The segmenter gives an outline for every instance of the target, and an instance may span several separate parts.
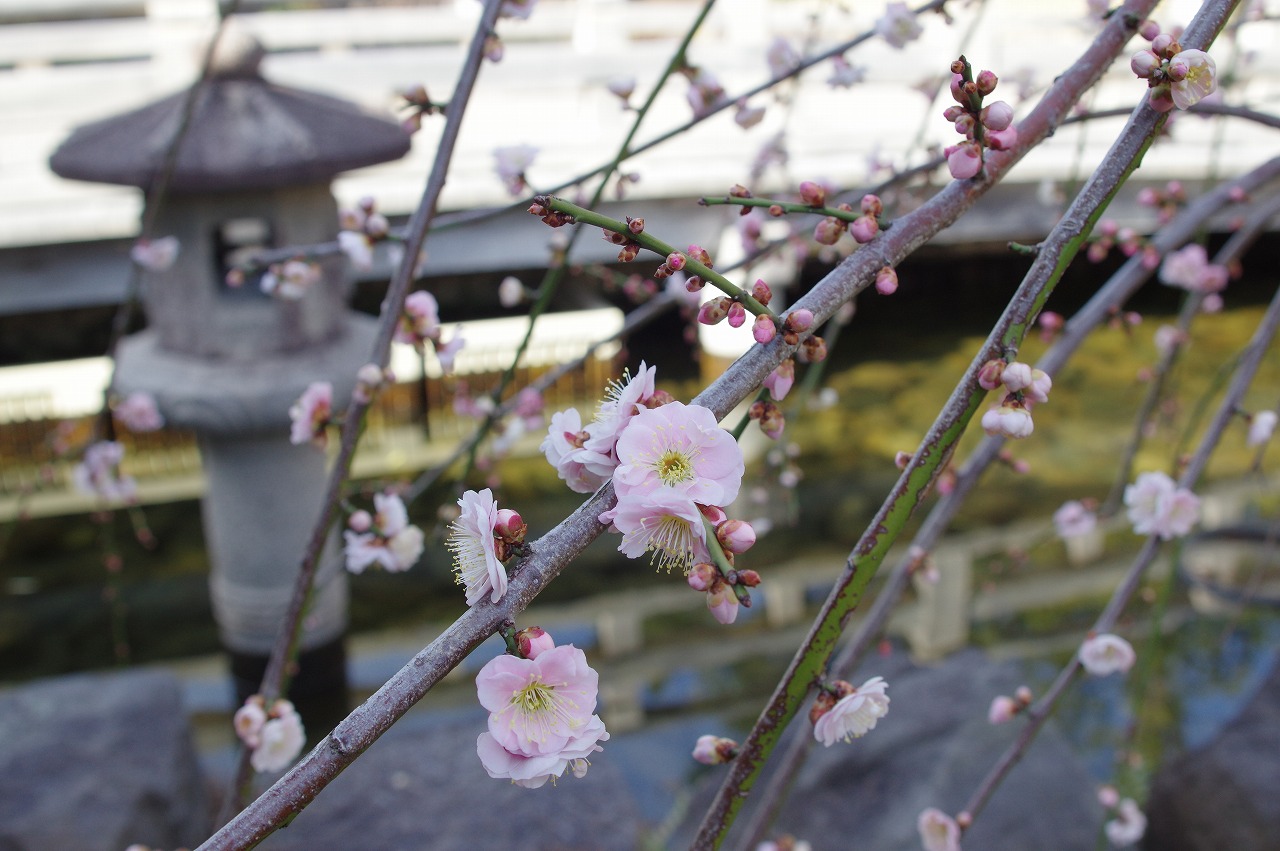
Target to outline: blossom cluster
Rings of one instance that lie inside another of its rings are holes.
[[[366,197],[361,199],[357,208],[339,210],[339,223],[340,229],[337,239],[339,247],[357,269],[366,271],[372,268],[374,245],[388,239],[390,235],[390,225],[385,216],[377,212],[374,199]]]
[[[1221,292],[1227,285],[1229,278],[1229,271],[1224,265],[1210,263],[1206,248],[1198,243],[1191,243],[1178,250],[1168,253],[1160,267],[1159,276],[1160,280],[1167,285],[1208,296]]]
[[[283,262],[271,264],[260,278],[259,286],[262,293],[293,302],[300,299],[324,277],[319,265],[311,261],[299,258],[294,258]]]
[[[73,468],[72,479],[78,490],[109,502],[132,500],[136,494],[136,481],[132,478],[121,474],[120,467],[125,451],[124,445],[115,441],[100,441],[91,444],[86,448],[81,462]]]
[[[1131,257],[1141,252],[1141,261],[1146,269],[1153,270],[1160,264],[1160,253],[1155,247],[1132,227],[1121,227],[1114,219],[1103,219],[1098,225],[1090,240],[1085,256],[1090,262],[1099,263],[1105,260],[1113,247],[1118,247],[1126,257]]]
[[[408,523],[407,509],[399,496],[392,493],[374,494],[375,515],[363,510],[354,511],[348,518],[349,529],[344,532],[346,569],[358,575],[371,565],[378,565],[390,572],[403,572],[416,564],[424,549],[424,534],[421,529]]]
[[[1011,148],[1017,142],[1017,131],[1013,124],[1013,108],[1002,100],[984,106],[984,98],[993,92],[998,82],[996,75],[987,69],[972,77],[971,67],[963,57],[952,63],[950,91],[956,103],[944,110],[944,116],[966,140],[944,150],[948,168],[953,178],[960,180],[975,177],[982,169],[984,147],[999,151]]]
[[[1131,70],[1139,77],[1147,80],[1150,89],[1148,103],[1154,110],[1168,112],[1175,108],[1187,110],[1217,89],[1216,63],[1206,52],[1196,49],[1184,49],[1172,33],[1159,33],[1152,36],[1150,47],[1134,53],[1131,59]]]
[[[287,768],[300,753],[305,742],[305,732],[299,715],[291,702],[283,699],[276,700],[268,711],[261,695],[252,695],[235,713],[233,723],[236,734],[247,748],[252,751],[250,763],[256,772],[274,772]]]
[[[1179,487],[1166,473],[1155,471],[1140,474],[1133,484],[1126,486],[1123,499],[1127,509],[1127,515],[1138,535],[1157,535],[1164,540],[1185,536],[1199,519],[1200,500],[1188,489]]]
[[[517,633],[517,644],[524,657],[505,655],[494,658],[482,668],[475,679],[480,702],[489,712],[488,729],[477,738],[477,752],[488,775],[496,779],[505,778],[524,788],[537,788],[571,770],[575,777],[583,777],[589,766],[588,756],[603,749],[599,744],[610,737],[596,711],[599,675],[588,666],[584,652],[571,645],[556,646],[540,628],[536,636],[527,636],[528,630]]]
[[[411,293],[406,297],[402,314],[393,336],[394,341],[411,345],[421,353],[427,343],[431,344],[443,372],[447,374],[451,372],[458,353],[466,344],[460,333],[456,333],[447,343],[443,339],[443,330],[440,323],[438,302],[430,292],[419,290]]]
[[[983,389],[992,390],[1003,387],[1006,391],[999,406],[989,409],[982,418],[981,425],[986,433],[1012,438],[1022,438],[1030,435],[1035,427],[1030,413],[1035,404],[1047,402],[1052,383],[1050,376],[1041,370],[1017,361],[1007,363],[999,358],[986,362],[979,372],[979,384]]]
[[[755,544],[755,532],[749,524],[728,518],[723,509],[737,498],[745,468],[741,450],[733,436],[720,427],[709,408],[680,403],[655,387],[656,369],[641,363],[639,373],[613,384],[593,420],[584,427],[579,412],[573,408],[554,414],[541,450],[563,480],[576,492],[589,493],[612,481],[617,503],[598,518],[622,537],[618,550],[632,559],[647,556],[660,569],[680,568],[693,589],[706,593],[709,610],[723,624],[736,619],[740,593],[760,582],[755,571],[732,569],[733,557]]]
[[[332,400],[333,390],[331,382],[313,382],[306,389],[297,401],[289,409],[291,424],[290,441],[295,445],[310,443],[320,448],[327,444],[327,429],[332,417]]]

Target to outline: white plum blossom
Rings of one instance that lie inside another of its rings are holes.
[[[1139,842],[1145,833],[1147,822],[1147,818],[1132,798],[1124,798],[1119,802],[1117,814],[1117,818],[1110,820],[1105,824],[1104,829],[1109,842],[1116,847],[1124,847]]]
[[[1261,446],[1269,442],[1275,430],[1279,417],[1276,411],[1270,410],[1264,410],[1253,414],[1250,419],[1247,440],[1247,446],[1252,448]]]
[[[346,568],[352,573],[359,574],[372,565],[379,565],[389,572],[402,572],[415,565],[424,550],[425,536],[421,529],[408,523],[407,509],[399,496],[392,493],[380,493],[373,496],[376,513],[371,519],[366,512],[356,512],[349,523],[354,529],[344,531]]]
[[[981,421],[981,426],[987,434],[1015,438],[1025,438],[1033,432],[1034,425],[1030,412],[1021,404],[1007,398],[1001,406],[989,409],[984,415]]]
[[[496,173],[505,185],[511,195],[520,195],[527,186],[525,173],[534,160],[539,151],[537,147],[525,144],[495,148],[493,152]]]
[[[323,449],[326,443],[326,428],[331,417],[333,388],[331,382],[312,382],[289,410],[291,425],[290,441],[295,445],[301,445],[309,442]]]
[[[521,20],[527,20],[531,15],[538,0],[504,0],[499,10],[499,18],[509,18]]]
[[[879,719],[887,714],[890,699],[885,693],[887,684],[882,677],[874,677],[841,698],[814,722],[814,735],[817,740],[828,747],[840,740],[850,741],[863,735],[875,727]]]
[[[341,230],[336,238],[340,249],[348,258],[354,267],[361,271],[368,271],[372,269],[373,261],[372,243],[366,233],[349,230]]]
[[[1186,535],[1199,519],[1199,500],[1190,490],[1177,487],[1176,483],[1165,473],[1156,471],[1141,473],[1133,484],[1126,486],[1124,497],[1128,517],[1138,535],[1157,535],[1166,540]]]
[[[300,753],[305,743],[305,734],[300,717],[291,702],[284,700],[276,700],[269,717],[262,725],[258,733],[259,742],[254,748],[249,762],[256,772],[271,772],[280,771],[288,767]]]
[[[273,264],[260,280],[259,286],[263,293],[292,301],[300,299],[323,277],[320,265],[307,261],[294,259],[278,264]]]
[[[781,36],[776,36],[766,52],[766,58],[772,79],[781,78],[792,72],[801,64],[802,58],[786,39]]]
[[[928,808],[919,814],[917,825],[924,851],[960,851],[960,828],[952,817],[935,808]]]
[[[849,88],[864,81],[866,76],[866,71],[864,67],[851,65],[841,54],[832,58],[833,70],[826,83],[834,88]]]
[[[924,31],[915,16],[904,2],[892,2],[887,5],[885,13],[877,22],[875,28],[877,33],[889,44],[894,48],[901,49],[909,42],[917,38]]]
[[[1083,642],[1078,652],[1079,661],[1086,671],[1092,676],[1107,676],[1113,673],[1126,673],[1136,661],[1136,654],[1128,641],[1110,632],[1091,636]]]
[[[1096,529],[1097,517],[1095,513],[1087,508],[1083,503],[1077,500],[1072,500],[1063,504],[1053,515],[1053,520],[1058,536],[1065,539],[1089,535]]]

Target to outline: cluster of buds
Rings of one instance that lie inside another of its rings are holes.
[[[750,606],[751,599],[746,589],[758,586],[762,579],[755,570],[732,568],[725,572],[709,562],[698,562],[691,567],[686,577],[687,582],[692,589],[705,593],[707,606],[713,617],[722,624],[732,624],[736,619],[740,606]],[[735,552],[743,552],[756,542],[754,528],[743,521],[727,520],[717,526],[716,536],[727,560],[732,564]],[[738,524],[725,534],[720,531],[730,524]]]
[[[785,428],[785,416],[780,406],[771,401],[757,400],[749,407],[748,414],[749,418],[758,422],[761,429],[768,437],[775,440],[780,438]]]
[[[549,205],[551,200],[546,196],[538,196],[533,201],[528,209],[529,213],[540,218],[549,227],[555,228],[574,223],[574,218],[569,214],[552,210]]]
[[[984,364],[978,375],[979,384],[983,389],[992,390],[1003,387],[1006,392],[999,406],[990,409],[984,414],[981,424],[986,433],[1012,438],[1028,437],[1034,431],[1031,410],[1034,405],[1047,401],[1052,382],[1049,375],[1024,363],[1014,361],[1006,364],[1005,360],[995,359]]]
[[[1149,207],[1155,210],[1160,224],[1167,224],[1187,201],[1187,194],[1181,181],[1171,180],[1166,185],[1163,190],[1152,187],[1145,187],[1139,191],[1136,200],[1139,205]]]
[[[654,279],[661,280],[683,270],[686,263],[686,259],[685,255],[677,251],[672,251],[665,260],[655,271],[653,275]],[[699,289],[701,286],[701,282],[699,278]]]
[[[1017,141],[1017,129],[1012,125],[1013,109],[1003,100],[984,106],[983,101],[996,87],[998,79],[991,71],[983,70],[974,79],[969,62],[962,56],[951,64],[952,78],[950,90],[956,104],[945,110],[944,117],[953,123],[956,131],[965,137],[965,141],[946,148],[947,166],[954,179],[966,179],[976,176],[982,169],[984,147],[999,151],[1011,148]]]
[[[1146,238],[1130,227],[1120,227],[1113,219],[1104,219],[1099,224],[1086,252],[1087,259],[1094,263],[1100,263],[1106,259],[1112,248],[1118,247],[1126,257],[1131,257],[1141,252],[1143,265],[1149,270],[1155,269],[1160,264],[1160,253]]]
[[[1158,112],[1169,112],[1175,108],[1188,109],[1216,90],[1216,63],[1206,52],[1195,49],[1184,49],[1174,34],[1158,32],[1158,27],[1149,21],[1144,23],[1143,34],[1150,36],[1151,46],[1134,54],[1131,59],[1131,68],[1135,75],[1148,81],[1150,90],[1148,104]]]
[[[1025,686],[1021,686],[1015,692],[1014,696],[1000,695],[994,698],[989,708],[988,717],[989,723],[994,725],[1006,723],[1030,706],[1032,699],[1032,692]]]
[[[697,320],[700,324],[715,325],[722,321],[727,321],[730,326],[736,328],[741,327],[746,323],[747,309],[738,296],[720,296],[703,303],[698,311]],[[774,318],[766,312],[758,315],[752,326],[753,335],[757,342],[766,343],[771,341],[777,333],[777,329]],[[766,307],[772,297],[772,291],[762,279],[758,279],[751,289],[751,297]],[[695,277],[689,281],[697,280],[697,289],[702,288],[702,280]],[[688,281],[685,286],[692,286]]]
[[[401,125],[407,133],[412,134],[421,128],[422,118],[443,112],[447,104],[438,103],[431,101],[425,88],[421,83],[400,92],[400,96],[409,110],[409,114],[402,120]]]
[[[823,245],[834,245],[843,234],[846,228],[858,244],[867,244],[877,236],[881,229],[880,218],[883,212],[882,200],[876,195],[867,193],[861,200],[857,216],[851,204],[843,203],[837,206],[836,210],[847,215],[843,218],[835,216],[827,216],[815,226],[813,237],[816,242]],[[775,215],[774,208],[770,208],[770,213]],[[846,219],[851,217],[846,226]]]
[[[618,262],[630,262],[636,259],[640,250],[640,246],[638,242],[624,235],[604,228],[601,233],[606,241],[621,247],[618,256]]]
[[[387,239],[390,234],[390,227],[387,218],[376,211],[375,200],[369,196],[361,199],[356,209],[344,209],[339,211],[339,222],[340,230],[337,241],[341,249],[358,269],[367,270],[372,267],[372,250],[374,245]]]
[[[235,714],[233,724],[236,734],[251,753],[250,764],[256,772],[274,772],[287,768],[300,753],[305,742],[305,734],[300,717],[292,703],[283,699],[276,699],[268,711],[263,698],[259,695],[251,695]]]

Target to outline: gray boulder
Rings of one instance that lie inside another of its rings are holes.
[[[165,672],[135,670],[119,673],[75,675],[37,682],[0,693],[0,848],[4,851],[120,851],[133,842],[160,848],[193,847],[208,833],[208,814],[197,760],[177,680]]]
[[[1276,666],[1248,705],[1215,739],[1166,763],[1155,775],[1147,807],[1148,830],[1142,846],[1149,851],[1270,851],[1280,845],[1280,665]]]

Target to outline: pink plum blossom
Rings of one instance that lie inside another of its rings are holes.
[[[879,719],[887,714],[890,699],[885,693],[887,684],[882,677],[874,677],[841,698],[814,722],[814,737],[825,746],[829,747],[839,740],[849,741],[862,736],[875,727]]]
[[[1217,292],[1226,286],[1228,276],[1225,268],[1209,262],[1205,247],[1197,243],[1191,243],[1178,250],[1167,254],[1160,268],[1159,277],[1163,283],[1193,292],[1208,293]]]
[[[611,476],[616,463],[613,458],[587,449],[583,445],[590,435],[583,429],[579,412],[573,408],[553,414],[547,436],[540,446],[542,452],[571,490],[578,493],[591,493],[599,489]]]
[[[630,558],[640,558],[647,553],[658,569],[670,570],[675,566],[686,572],[692,564],[710,560],[702,516],[693,501],[686,495],[667,487],[626,500],[620,499],[616,507],[599,515],[599,522],[610,525],[623,536],[618,550]]]
[[[995,725],[1006,723],[1014,718],[1020,708],[1016,700],[1006,695],[999,695],[993,699],[988,712],[988,720],[990,724]]]
[[[491,602],[496,603],[503,597],[507,588],[507,576],[505,568],[497,556],[494,529],[498,521],[498,509],[489,488],[479,491],[467,490],[457,502],[461,510],[460,514],[450,525],[446,545],[452,553],[457,583],[465,586],[467,605],[475,605],[488,593]]]
[[[271,265],[258,282],[261,292],[289,301],[295,301],[302,298],[311,288],[324,277],[319,265],[308,261],[295,259]]]
[[[373,261],[372,243],[366,233],[349,230],[343,230],[338,233],[337,240],[340,250],[345,254],[356,269],[364,271],[371,270]]]
[[[540,651],[534,659],[505,655],[494,658],[483,667],[475,679],[479,701],[489,711],[488,730],[477,739],[477,751],[488,774],[495,778],[508,778],[520,786],[535,788],[571,769],[578,778],[586,774],[588,755],[601,749],[597,743],[610,738],[595,710],[598,690],[598,674],[590,668],[582,651],[569,644]]]
[[[737,103],[737,107],[734,116],[734,122],[744,129],[749,129],[759,124],[763,119],[766,113],[766,107],[750,107],[746,99],[740,99]]]
[[[180,250],[180,242],[176,237],[168,236],[150,240],[140,239],[130,248],[130,257],[139,266],[151,272],[161,272],[166,271],[172,267],[176,261]]]
[[[1159,535],[1164,541],[1186,535],[1199,519],[1199,500],[1190,490],[1179,488],[1167,474],[1158,471],[1141,473],[1133,484],[1126,486],[1124,498],[1129,520],[1134,526],[1135,533],[1142,535]]]
[[[326,442],[326,428],[330,420],[332,408],[332,385],[328,382],[313,382],[306,389],[298,400],[289,410],[291,425],[290,441],[295,445],[301,445],[309,442],[323,449]]]
[[[955,819],[935,808],[928,808],[919,814],[917,825],[924,851],[960,851],[960,829]]]
[[[273,706],[268,718],[262,725],[258,733],[259,741],[251,753],[250,764],[256,772],[272,772],[284,770],[298,757],[305,743],[305,734],[300,717],[292,703],[286,700],[277,700]]]
[[[735,437],[719,426],[712,411],[701,406],[672,402],[657,408],[641,410],[630,422],[617,441],[618,466],[612,476],[619,503],[647,499],[658,490],[670,490],[696,503],[723,506],[736,500],[744,471],[743,455]]]
[[[405,300],[403,312],[395,330],[393,339],[398,342],[409,344],[421,349],[424,341],[429,339],[435,340],[440,337],[438,302],[432,294],[424,290],[418,290],[408,295]]]
[[[1116,672],[1125,673],[1131,668],[1137,657],[1131,645],[1125,639],[1110,633],[1092,635],[1083,642],[1078,652],[1079,661],[1086,671],[1093,676],[1106,676]]]
[[[1270,410],[1264,410],[1253,414],[1250,419],[1247,440],[1247,446],[1252,448],[1261,446],[1269,442],[1275,430],[1279,418],[1276,411]]]
[[[163,427],[164,420],[158,409],[155,398],[149,393],[142,391],[135,391],[116,403],[113,409],[113,413],[117,420],[129,430],[136,433],[156,431]]]
[[[606,391],[606,398],[600,405],[591,425],[587,429],[589,437],[584,446],[589,450],[616,461],[616,445],[620,436],[635,415],[655,397],[656,367],[649,366],[643,361],[634,377],[625,371],[622,380],[611,382]]]
[[[1125,798],[1119,802],[1117,814],[1117,818],[1107,821],[1103,828],[1110,843],[1117,847],[1124,847],[1136,843],[1141,840],[1145,832],[1147,824],[1147,818],[1133,799]]]
[[[865,79],[866,68],[851,65],[842,54],[832,58],[833,72],[827,80],[828,85],[834,88],[849,88]]]
[[[1085,507],[1083,503],[1077,500],[1072,500],[1063,504],[1053,515],[1053,520],[1058,536],[1064,539],[1084,536],[1092,533],[1096,529],[1097,519],[1096,514]]]
[[[399,496],[391,493],[374,494],[375,515],[369,519],[368,531],[360,531],[354,526],[364,524],[365,517],[358,517],[362,512],[352,514],[353,530],[344,531],[346,568],[352,573],[359,574],[371,565],[377,564],[390,572],[403,572],[416,564],[424,549],[425,536],[421,529],[408,523],[407,509]]]
[[[766,58],[772,78],[776,79],[784,76],[795,70],[801,63],[801,57],[786,39],[781,36],[776,36],[766,52]]]
[[[261,731],[268,718],[262,697],[258,695],[251,695],[246,701],[236,712],[233,718],[233,727],[239,739],[249,748],[257,748],[261,742]]]
[[[704,69],[696,69],[690,78],[687,99],[692,109],[695,118],[705,117],[724,103],[727,99],[724,88],[712,73]]]
[[[901,49],[909,42],[917,38],[923,31],[921,26],[905,3],[899,2],[892,2],[886,5],[885,13],[877,22],[875,26],[876,33],[894,48]]]
[[[73,468],[73,481],[77,489],[82,492],[110,502],[132,500],[136,494],[136,482],[132,477],[122,476],[118,470],[126,451],[122,443],[114,441],[100,441],[87,446],[82,461]]]
[[[1202,50],[1188,49],[1178,53],[1170,60],[1168,74],[1172,81],[1170,85],[1172,99],[1176,108],[1187,110],[1215,91],[1217,87],[1216,62]]]

